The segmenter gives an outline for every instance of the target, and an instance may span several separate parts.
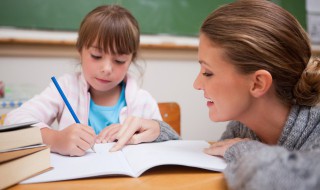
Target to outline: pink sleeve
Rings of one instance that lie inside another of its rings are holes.
[[[8,113],[4,123],[5,125],[18,123],[32,121],[38,121],[37,126],[41,128],[45,127],[49,127],[59,115],[63,108],[63,102],[59,95],[59,94],[52,82],[51,82],[49,86],[43,91],[38,95],[35,96],[31,99],[26,102],[20,107]],[[60,85],[66,86],[66,81],[60,80]]]

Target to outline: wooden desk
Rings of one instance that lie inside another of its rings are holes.
[[[163,189],[199,189],[204,190],[208,189],[213,190],[226,190],[227,188],[224,178],[223,174],[221,173],[204,170],[195,168],[179,166],[160,166],[149,170],[142,174],[139,178],[135,178],[123,176],[106,177],[86,179],[66,181],[46,183],[15,185],[9,189],[16,190],[25,190],[30,189],[34,190],[41,189],[49,190],[64,189],[119,189],[123,190],[128,189],[144,189],[148,190]]]

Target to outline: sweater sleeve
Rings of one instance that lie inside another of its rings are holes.
[[[320,150],[306,151],[291,151],[279,146],[269,146],[256,141],[248,141],[246,142],[241,142],[234,145],[227,150],[224,156],[228,164],[228,165],[224,172],[229,188],[238,190],[247,189],[258,189],[262,190],[266,189],[309,189],[307,190],[319,189],[320,183],[320,164],[319,160],[320,154]]]
[[[259,139],[252,130],[251,130],[245,126],[241,123],[237,121],[230,121],[227,126],[226,130],[225,131],[222,135],[220,139],[220,141],[228,139],[237,138],[235,137],[244,138],[248,138],[254,140],[259,140]]]
[[[160,135],[157,137],[158,138],[153,141],[156,142],[160,142],[170,140],[179,140],[180,138],[178,134],[172,129],[170,125],[163,121],[158,120],[154,120],[157,121],[159,123],[160,127]]]

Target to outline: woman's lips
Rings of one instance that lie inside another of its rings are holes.
[[[214,103],[211,99],[207,98],[206,97],[207,103],[208,108],[209,107],[213,105]]]
[[[207,106],[209,107],[213,105],[215,103],[212,101],[207,101]]]

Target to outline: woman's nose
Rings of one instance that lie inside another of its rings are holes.
[[[194,89],[198,90],[202,90],[201,83],[201,78],[200,74],[198,74],[193,84]]]

